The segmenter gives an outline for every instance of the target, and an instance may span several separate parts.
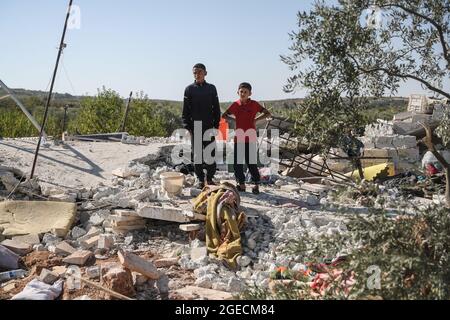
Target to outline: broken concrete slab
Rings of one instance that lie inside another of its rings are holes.
[[[178,208],[168,207],[161,207],[155,206],[147,205],[137,210],[138,215],[142,217],[151,219],[183,223],[190,222],[190,219],[184,214],[184,210]]]
[[[62,241],[55,246],[55,253],[59,255],[67,256],[72,254],[77,251],[76,250],[76,249],[71,246],[67,241]]]
[[[91,251],[84,250],[80,250],[75,252],[69,256],[63,259],[63,262],[67,264],[83,266],[88,260],[90,258],[94,255]]]
[[[30,235],[18,236],[12,237],[12,241],[13,240],[28,244],[32,246],[35,245],[40,244],[40,238],[38,234],[28,234]]]
[[[116,209],[112,211],[112,214],[116,216],[123,217],[139,217],[139,216],[136,211],[132,210]]]
[[[181,289],[176,290],[175,293],[180,296],[187,300],[193,299],[204,300],[233,300],[233,295],[227,292],[204,288],[192,286],[188,286]]]
[[[180,230],[187,232],[197,231],[201,229],[201,225],[199,224],[184,224],[179,226]]]
[[[80,243],[83,248],[86,249],[90,249],[96,247],[98,243],[100,236],[101,235],[97,235],[84,241]]]
[[[3,269],[10,270],[14,270],[19,268],[18,261],[19,263],[20,256],[13,252],[7,248],[1,245],[0,246],[0,268]]]
[[[0,223],[4,229],[3,234],[7,236],[14,236],[32,234],[39,234],[48,232],[52,232],[61,237],[65,237],[73,223],[75,218],[77,207],[73,203],[34,201],[6,201],[0,203]]]
[[[23,256],[31,252],[33,247],[29,244],[21,242],[14,240],[10,240],[8,239],[1,242],[1,245],[7,248],[17,254],[21,256]]]
[[[161,275],[153,263],[138,256],[129,252],[119,251],[118,256],[121,263],[124,267],[129,269],[132,271],[138,272],[152,280],[156,280],[160,278]]]
[[[101,234],[102,234],[102,230],[98,229],[100,228],[92,227],[85,235],[78,238],[78,241],[80,244],[92,238]]]
[[[86,235],[87,232],[84,229],[77,226],[73,228],[71,232],[71,235],[73,239],[77,239],[85,235]]]

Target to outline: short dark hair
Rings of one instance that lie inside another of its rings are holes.
[[[251,92],[252,91],[252,87],[250,83],[244,82],[240,84],[238,90],[243,89],[241,88],[247,89]]]
[[[193,68],[195,69],[196,68],[201,69],[205,71],[206,71],[206,67],[205,65],[201,63],[197,63]]]

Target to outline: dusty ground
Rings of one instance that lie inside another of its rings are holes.
[[[42,147],[40,153],[37,165],[36,174],[41,181],[61,187],[70,188],[87,188],[94,187],[100,183],[106,183],[111,180],[112,176],[111,172],[117,168],[125,166],[129,161],[144,157],[150,154],[156,153],[163,144],[155,143],[147,146],[143,145],[133,145],[123,144],[119,142],[115,143],[107,142],[68,142],[62,145],[57,145],[51,144],[47,147]],[[0,165],[9,166],[19,169],[28,175],[30,174],[37,142],[37,139],[10,139],[6,140],[0,140]]]

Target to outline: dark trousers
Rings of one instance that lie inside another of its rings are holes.
[[[194,136],[192,135],[191,145],[192,147],[191,158],[193,162],[194,166],[194,170],[195,174],[199,181],[204,182],[205,178],[204,170],[207,170],[206,179],[209,183],[212,181],[216,173],[217,168],[215,160],[208,164],[205,160],[205,156],[204,152],[207,147],[212,148],[211,156],[215,158],[215,151],[216,147],[215,138],[213,137],[208,141],[201,141],[201,148],[196,148],[195,143],[200,143],[200,141],[196,142]]]
[[[246,164],[250,172],[252,179],[253,183],[258,184],[260,183],[260,174],[258,169],[257,160],[257,147],[256,143],[235,143],[234,150],[234,170],[236,179],[239,184],[245,184],[244,164]]]

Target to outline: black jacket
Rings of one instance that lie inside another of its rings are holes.
[[[215,128],[219,128],[219,124],[221,115],[219,100],[216,88],[214,85],[205,82],[201,84],[194,83],[190,85],[185,89],[183,109],[182,119],[184,128],[192,132],[194,129],[194,121],[201,121],[203,132],[209,129]]]

